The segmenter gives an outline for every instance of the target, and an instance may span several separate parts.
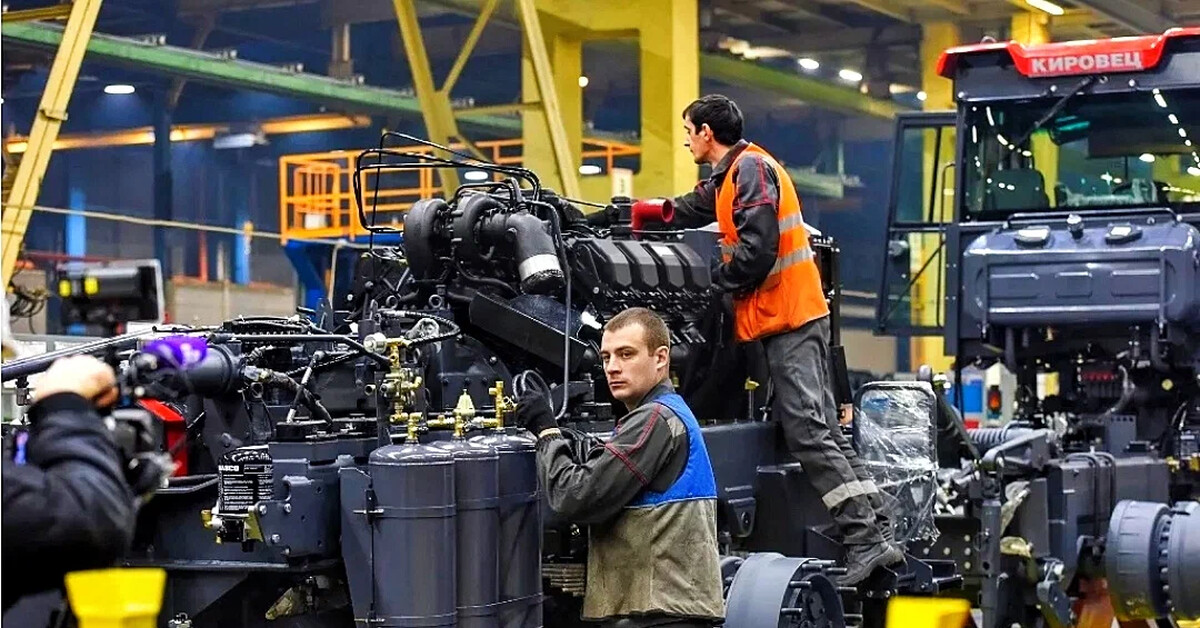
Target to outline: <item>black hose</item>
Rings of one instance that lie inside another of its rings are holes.
[[[331,359],[317,364],[314,368],[314,372],[342,364],[359,356],[359,352],[348,352],[334,355]],[[291,370],[285,373],[290,377],[295,377],[303,374],[307,366]]]
[[[571,336],[570,331],[571,303],[572,298],[571,289],[571,272],[565,272],[565,308],[564,319],[563,378],[562,382],[563,394],[562,405],[555,417],[556,421],[560,420],[565,413],[569,403],[570,345]],[[551,211],[549,212],[553,238],[559,260],[562,268],[569,269],[563,244],[559,214],[555,208],[549,205]]]
[[[511,231],[515,237],[516,259],[523,292],[530,294],[549,294],[558,291],[565,274],[563,261],[557,251],[561,238],[561,231],[556,227],[554,238],[546,233],[541,219],[531,213],[519,213],[504,216],[502,220],[506,231]],[[549,212],[552,217],[552,224],[559,218],[557,209],[553,209]]]
[[[384,367],[390,367],[390,362],[387,357],[369,350],[360,342],[349,336],[329,334],[272,334],[239,336],[234,334],[232,339],[244,342],[331,342],[344,344],[353,348],[360,354],[369,358]]]
[[[1120,397],[1116,403],[1105,411],[1101,416],[1102,419],[1107,420],[1124,410],[1132,400],[1136,391],[1136,387],[1132,382],[1125,366],[1120,366],[1119,369],[1122,375],[1122,392]]]
[[[509,284],[501,280],[495,278],[483,277],[475,275],[466,270],[460,262],[456,261],[455,265],[460,274],[467,283],[491,286],[502,290],[503,292],[512,296],[518,296],[519,292]]]
[[[284,373],[267,369],[262,369],[264,386],[270,386],[279,388],[285,391],[299,396],[299,400],[309,411],[311,416],[332,426],[333,420],[330,414],[308,389],[302,386],[294,379]]]
[[[461,332],[461,328],[452,320],[442,317],[426,313],[403,310],[381,310],[379,313],[383,316],[387,316],[393,318],[401,318],[405,317],[418,319],[428,318],[451,330],[426,338],[419,339],[412,342],[410,346],[417,346],[439,342],[458,336]]]

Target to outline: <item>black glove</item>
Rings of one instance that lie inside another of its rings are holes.
[[[518,402],[516,413],[516,422],[518,426],[527,429],[536,437],[544,430],[558,427],[548,397],[541,393],[531,391],[522,396]]]

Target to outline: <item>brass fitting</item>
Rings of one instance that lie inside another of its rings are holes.
[[[504,382],[501,380],[496,380],[495,385],[487,390],[493,396],[495,411],[495,426],[497,429],[505,427],[505,417],[511,412],[515,411],[517,404],[504,395]]]

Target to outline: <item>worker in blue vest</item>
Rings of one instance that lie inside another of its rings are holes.
[[[618,421],[609,441],[595,444],[583,456],[576,456],[571,442],[560,433],[546,393],[528,393],[519,400],[517,420],[538,437],[537,456],[542,485],[555,512],[569,520],[589,525],[589,548],[583,618],[617,628],[678,627],[710,627],[724,620],[724,602],[717,543],[716,482],[698,422],[683,398],[674,391],[669,378],[670,341],[667,326],[654,312],[644,308],[629,308],[607,321],[600,351],[611,394],[630,411]]]

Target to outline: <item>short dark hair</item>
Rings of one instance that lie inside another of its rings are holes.
[[[605,325],[604,331],[614,331],[636,323],[644,329],[644,339],[648,349],[652,352],[659,347],[664,346],[670,349],[670,338],[669,331],[663,319],[651,310],[643,307],[634,307],[623,310],[608,321]]]
[[[743,115],[736,103],[724,95],[714,94],[704,96],[688,105],[683,112],[683,117],[691,121],[698,131],[702,125],[707,124],[712,131],[716,141],[725,146],[732,146],[743,138]]]

